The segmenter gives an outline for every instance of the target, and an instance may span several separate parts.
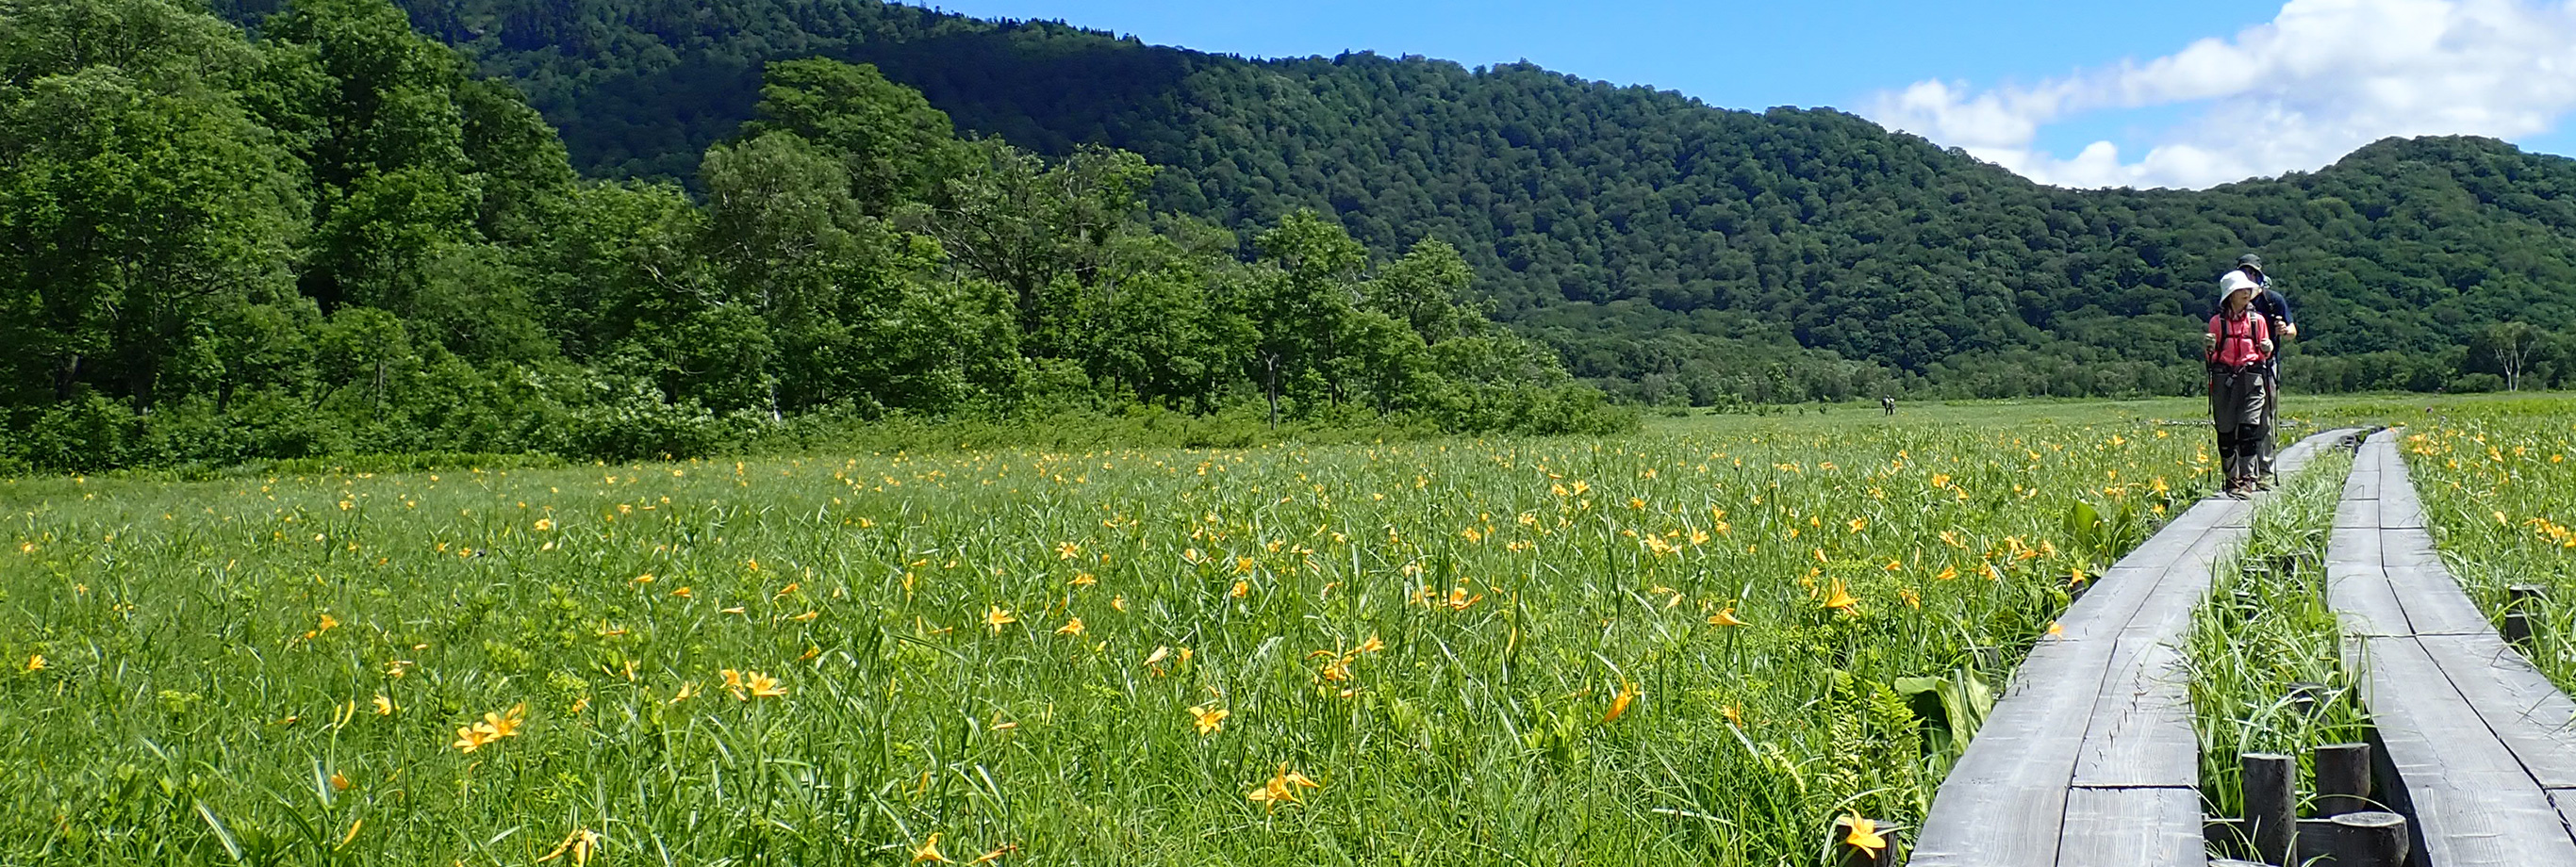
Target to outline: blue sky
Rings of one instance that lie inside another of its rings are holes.
[[[2563,0],[2301,0],[2292,4],[2203,0],[2143,4],[1977,0],[1947,3],[1816,0],[1793,2],[1579,4],[1520,0],[1309,0],[1299,3],[1210,3],[1203,0],[948,0],[939,7],[980,17],[1051,19],[1138,36],[1147,42],[1259,57],[1330,55],[1346,50],[1425,55],[1475,65],[1523,60],[1586,78],[1676,90],[1721,107],[1834,106],[1961,147],[2045,181],[2077,185],[2200,186],[2253,174],[2315,168],[2379,135],[2463,132],[2499,135],[2538,151],[2576,153],[2576,140],[2557,119],[2576,99],[2553,89],[2475,113],[2450,110],[2462,97],[2430,92],[2380,106],[2357,94],[2373,73],[2411,83],[2456,65],[2499,64],[2498,49],[2470,47],[2482,60],[2453,58],[2447,45],[2333,52],[2362,33],[2455,25],[2450,43],[2479,27],[2529,35],[2576,19]],[[2205,63],[2178,62],[2153,75],[2135,73],[2204,40],[2219,40],[2221,68],[2282,56],[2266,79],[2216,82]],[[2297,128],[2268,134],[2287,143],[2210,153],[2195,128],[2232,116]],[[2576,25],[2564,40],[2516,49],[2575,55]],[[2523,9],[2543,22],[2494,21],[2496,3]],[[2097,140],[2115,145],[2118,156],[2078,154]],[[2140,91],[2163,94],[2148,104],[2131,104]]]

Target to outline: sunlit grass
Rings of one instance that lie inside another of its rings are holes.
[[[2548,597],[2531,610],[2541,625],[2525,655],[2563,689],[2576,688],[2576,639],[2569,626],[2576,614],[2576,451],[2576,400],[2542,398],[2443,408],[2406,430],[2397,445],[2416,481],[2429,526],[2451,572],[2490,618],[2501,625],[2512,585],[2546,587]]]
[[[2288,754],[2307,766],[2316,746],[2363,741],[2369,726],[2355,689],[2358,674],[2342,667],[2340,624],[2326,601],[2324,564],[2330,528],[2353,458],[2341,449],[2327,449],[2256,507],[2245,544],[2217,560],[2210,597],[2195,618],[2185,646],[2192,676],[2190,691],[2200,741],[2202,790],[2210,815],[2243,816],[2239,755],[2250,752]]]
[[[6,483],[0,562],[0,776],[0,863],[469,863],[902,863],[920,856],[1065,863],[1798,863],[1810,858],[1837,814],[1916,826],[1949,757],[1933,710],[1898,679],[1974,677],[1998,684],[2082,582],[2203,488],[2205,431],[2112,412],[2097,423],[1834,417],[1729,421],[1612,441],[1508,440],[1211,451],[981,452],[474,471],[240,477],[205,483],[52,479]],[[2067,519],[2080,502],[2106,521],[2079,542]]]

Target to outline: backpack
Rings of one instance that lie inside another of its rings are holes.
[[[2212,366],[2214,371],[2239,372],[2262,363],[2268,358],[2259,345],[2260,341],[2268,338],[2268,322],[2249,308],[2243,320],[2242,333],[2231,333],[2229,320],[2223,312],[2213,318],[2213,325],[2218,331],[2218,340],[2206,359]]]

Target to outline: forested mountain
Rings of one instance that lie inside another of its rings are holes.
[[[1132,151],[1161,168],[1148,194],[1156,206],[1236,228],[1263,226],[1300,207],[1329,214],[1370,247],[1392,251],[1434,237],[1460,248],[1501,318],[1557,347],[1577,374],[1652,400],[1794,400],[1902,389],[1975,394],[2176,392],[2196,382],[2194,333],[2215,275],[2247,249],[2264,252],[2308,326],[2293,373],[2314,388],[2437,387],[2497,363],[2469,346],[2508,319],[2563,333],[2576,317],[2576,162],[2474,138],[2380,142],[2325,170],[2195,192],[2054,190],[1835,110],[1727,111],[1654,89],[1609,87],[1519,64],[1471,70],[1443,61],[1370,55],[1262,61],[1155,46],[1062,24],[983,21],[873,0],[402,0],[417,27],[466,51],[485,73],[514,80],[562,130],[575,162],[591,175],[693,178],[696,154],[749,116],[763,62],[814,55],[871,63],[948,113],[961,129],[1057,156],[1092,143]],[[2542,382],[2566,376],[2557,341],[2542,341]]]
[[[587,457],[698,454],[727,443],[901,417],[1160,419],[1230,413],[1238,426],[1298,422],[1540,432],[1622,430],[1636,420],[1566,374],[1554,352],[1494,325],[1470,293],[1474,277],[1457,249],[1435,238],[1373,252],[1328,218],[1293,210],[1237,235],[1139,202],[1156,170],[1132,153],[1086,147],[1050,159],[994,139],[959,139],[948,116],[873,69],[821,58],[768,63],[753,118],[698,159],[695,198],[674,184],[581,182],[554,131],[506,82],[475,77],[459,54],[420,35],[387,0],[306,0],[263,19],[257,40],[183,0],[22,0],[0,14],[0,348],[0,468],[79,469],[363,452],[536,451]]]
[[[1369,55],[1262,62],[1161,48],[1056,24],[993,23],[867,0],[660,2],[305,0],[273,8],[182,0],[16,0],[0,18],[0,367],[0,465],[70,469],[361,452],[475,449],[603,456],[700,453],[732,441],[900,417],[1190,416],[1516,431],[1610,430],[1634,423],[1575,378],[1648,402],[1715,404],[1909,396],[2189,392],[2212,277],[2245,248],[2263,251],[2304,314],[2292,384],[2331,389],[2558,385],[2575,373],[2576,162],[2470,138],[2380,142],[2322,171],[2195,192],[2053,190],[1834,110],[1721,111],[1671,93],[1588,83],[1520,64],[1489,69]]]

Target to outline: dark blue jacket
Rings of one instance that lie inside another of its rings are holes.
[[[2279,361],[2279,348],[2286,340],[2284,326],[2295,327],[2295,322],[2285,296],[2273,288],[2267,275],[2257,279],[2263,289],[2251,303],[2252,310],[2270,320],[2271,332],[2276,348],[2264,364],[2277,377]]]
[[[2294,326],[2295,322],[2285,296],[2270,287],[2269,280],[2262,281],[2263,291],[2251,302],[2252,309],[2270,319],[2277,333],[2281,326]]]

